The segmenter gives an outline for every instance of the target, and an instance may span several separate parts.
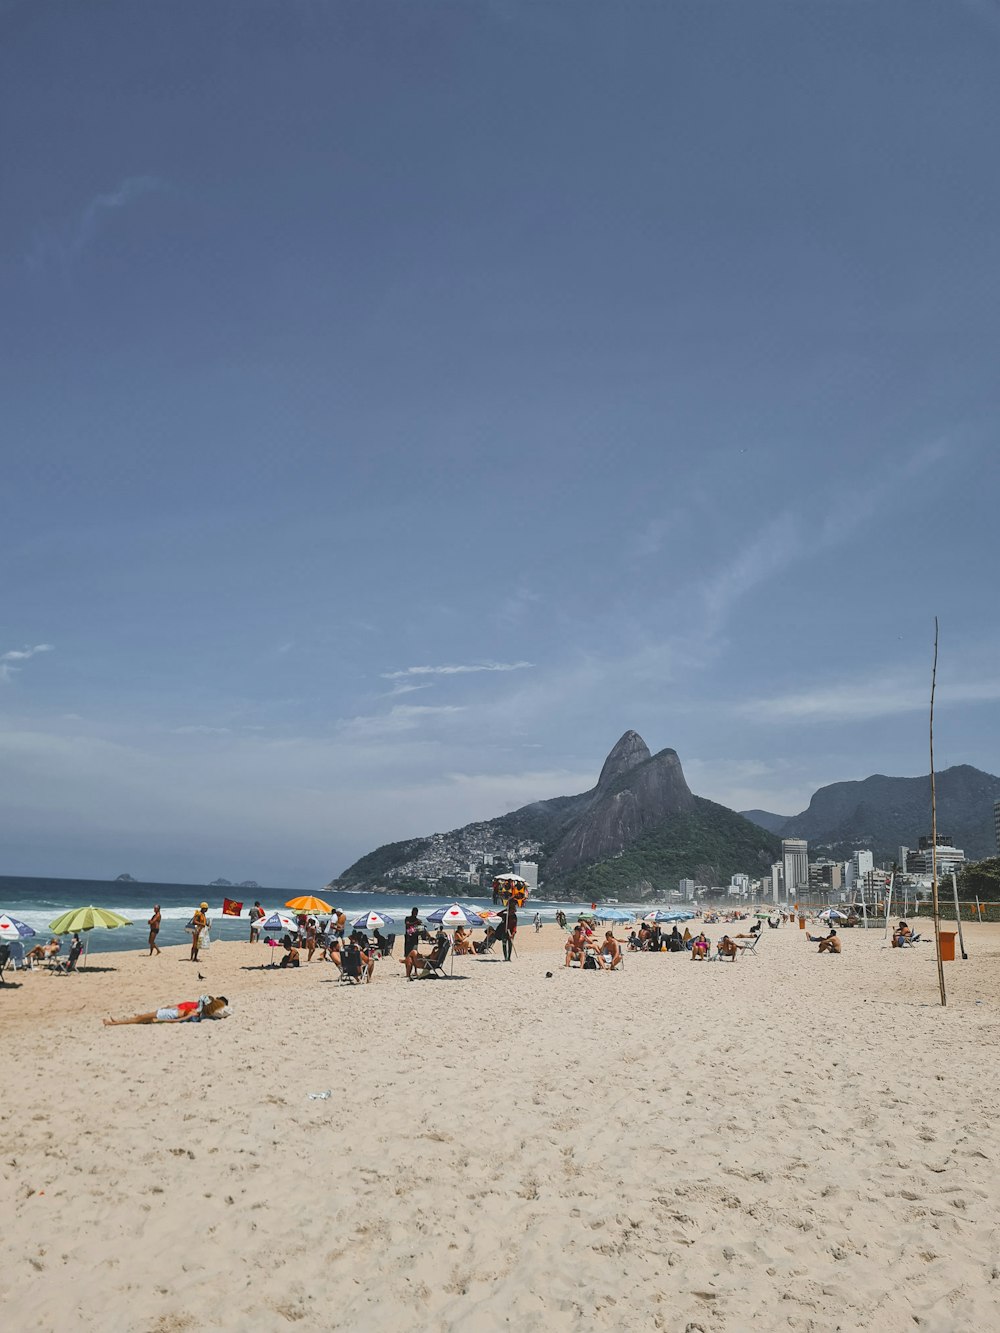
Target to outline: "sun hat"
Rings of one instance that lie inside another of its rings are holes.
[[[200,910],[207,910],[209,906],[207,902],[202,902],[200,905]]]

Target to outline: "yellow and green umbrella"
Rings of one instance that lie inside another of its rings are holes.
[[[91,906],[87,906],[69,910],[50,924],[49,929],[55,934],[63,934],[89,931],[97,927],[112,929],[122,926],[133,925],[131,921],[112,911]],[[85,960],[89,950],[89,936],[85,942]]]
[[[133,924],[131,921],[112,911],[92,906],[87,906],[70,910],[50,923],[49,928],[54,934],[61,934],[88,931],[96,927],[112,929]]]

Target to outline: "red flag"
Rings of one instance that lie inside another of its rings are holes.
[[[242,902],[224,898],[222,908],[222,915],[238,917],[241,915],[243,904]]]

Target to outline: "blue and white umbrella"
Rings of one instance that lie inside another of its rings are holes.
[[[297,922],[286,914],[276,911],[266,918],[261,925],[261,929],[267,932],[297,933],[299,928]]]
[[[650,924],[657,924],[669,922],[678,922],[690,920],[689,914],[677,911],[654,911],[643,917],[643,921]]]
[[[457,903],[453,903],[449,906],[439,908],[429,914],[427,918],[427,922],[440,925],[446,929],[454,929],[461,926],[483,925],[482,921],[474,909],[468,909]]]
[[[598,915],[605,921],[623,923],[633,921],[634,914],[617,908],[611,908],[598,911]]]
[[[369,933],[377,930],[384,930],[393,928],[396,920],[390,915],[372,910],[354,920],[351,924],[352,929]]]
[[[35,935],[36,931],[29,925],[7,914],[1,914],[0,919],[0,941],[30,937]]]

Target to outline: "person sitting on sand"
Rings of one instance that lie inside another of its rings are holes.
[[[298,950],[292,943],[290,935],[286,934],[281,941],[285,952],[279,964],[281,968],[293,967],[297,969],[300,965],[300,955]]]
[[[824,953],[841,954],[841,942],[837,934],[836,930],[831,930],[828,936],[818,941],[818,953]]]
[[[689,928],[686,925],[682,937],[682,942],[685,950],[690,950],[693,937]]]
[[[718,945],[718,953],[720,957],[732,958],[734,961],[739,954],[739,945],[726,934],[724,934]]]
[[[409,980],[415,970],[419,970],[427,963],[437,964],[443,961],[446,952],[447,938],[443,930],[440,927],[434,939],[434,944],[430,954],[421,955],[415,946],[401,961],[406,970],[406,976]],[[372,975],[369,970],[369,981]]]
[[[691,952],[692,960],[702,960],[707,959],[710,948],[710,942],[704,932],[700,932],[692,941],[691,948]]]
[[[608,970],[613,970],[623,964],[623,958],[619,943],[611,930],[607,930],[601,948],[601,956],[599,963],[603,958],[603,964],[607,966]]]
[[[47,944],[34,946],[25,956],[25,961],[29,963],[51,961],[60,953],[61,944],[57,937],[52,937]]]
[[[565,945],[565,966],[569,967],[575,959],[582,965],[586,956],[587,940],[582,926],[579,922],[568,938]]]
[[[117,1019],[110,1017],[103,1020],[105,1026],[197,1021],[202,1019],[226,1017],[229,1003],[225,996],[215,997],[205,996],[196,1001],[184,1001],[149,1012]]]
[[[459,926],[455,931],[454,940],[454,950],[456,955],[474,954],[474,948],[471,930],[463,926]]]
[[[903,947],[908,943],[912,941],[912,930],[905,921],[900,921],[894,931],[891,942],[893,948]]]

